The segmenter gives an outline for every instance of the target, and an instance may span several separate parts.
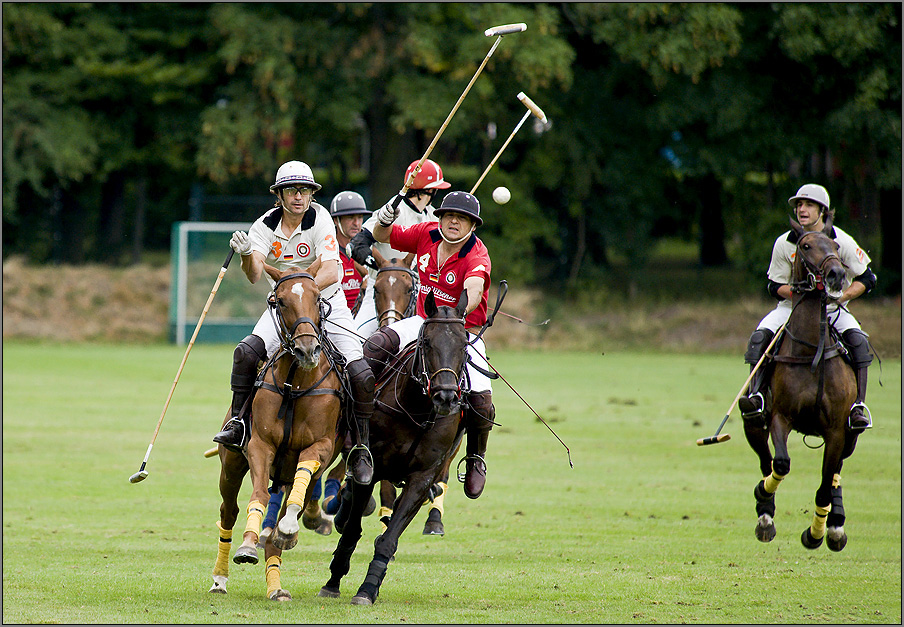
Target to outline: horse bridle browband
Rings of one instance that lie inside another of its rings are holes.
[[[409,297],[409,301],[404,312],[394,309],[389,309],[378,315],[378,326],[382,326],[383,320],[391,314],[396,314],[398,320],[411,316],[414,312],[414,306],[416,305],[417,291],[417,287],[419,280],[417,273],[410,269],[403,266],[389,266],[382,268],[377,271],[377,276],[384,271],[401,271],[409,274],[412,278],[412,289]]]

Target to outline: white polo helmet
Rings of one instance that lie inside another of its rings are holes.
[[[315,182],[311,168],[306,164],[300,161],[289,161],[280,166],[277,171],[274,184],[270,186],[270,191],[275,194],[279,188],[296,185],[304,185],[312,187],[315,192],[321,189],[321,185]]]
[[[796,201],[803,199],[811,200],[821,205],[828,211],[830,208],[830,199],[827,190],[823,187],[817,184],[805,184],[798,190],[796,195],[789,198],[788,202],[793,208],[796,204]]]

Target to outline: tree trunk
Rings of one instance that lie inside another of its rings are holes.
[[[699,252],[701,265],[710,267],[723,265],[727,263],[728,259],[724,243],[725,235],[725,226],[722,213],[721,190],[721,184],[714,175],[710,174],[699,180],[698,191],[701,204],[699,228],[700,226],[700,242]]]
[[[102,186],[100,209],[100,218],[98,227],[99,239],[97,246],[99,259],[103,261],[112,262],[119,261],[123,249],[124,239],[124,176],[122,172],[112,172]]]
[[[140,176],[136,185],[135,204],[135,215],[133,229],[133,238],[131,250],[131,263],[134,265],[140,263],[143,251],[143,247],[147,198],[147,176]]]

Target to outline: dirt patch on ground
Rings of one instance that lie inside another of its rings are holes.
[[[62,341],[156,342],[167,340],[171,268],[142,265],[118,268],[97,265],[79,266],[30,266],[14,256],[3,263],[3,339],[38,339]],[[674,352],[744,353],[750,333],[773,304],[764,299],[747,298],[721,305],[678,302],[665,304],[616,305],[600,311],[586,312],[544,303],[539,291],[511,289],[492,328],[485,335],[492,348],[536,348],[610,351],[623,350],[656,350]],[[865,298],[851,306],[882,359],[901,357],[901,299]],[[495,289],[490,294],[490,305],[495,304]]]

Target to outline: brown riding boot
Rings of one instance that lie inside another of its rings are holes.
[[[352,390],[354,407],[356,443],[349,453],[347,463],[349,473],[357,484],[368,485],[372,482],[374,466],[373,460],[369,447],[369,423],[373,413],[374,401],[374,376],[365,359],[359,359],[347,365],[349,380]]]
[[[495,409],[492,403],[492,392],[483,392],[481,393],[472,393],[468,395],[468,406],[465,412],[465,422],[467,433],[466,456],[465,460],[466,470],[463,478],[465,495],[469,498],[476,499],[481,495],[485,485],[487,468],[485,461],[485,457],[489,433],[492,428],[495,417]]]

